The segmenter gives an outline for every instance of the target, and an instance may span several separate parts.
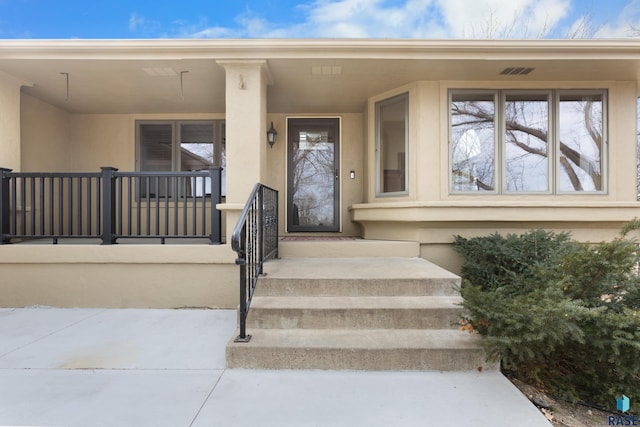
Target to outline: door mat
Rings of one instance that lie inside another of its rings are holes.
[[[285,236],[280,239],[283,241],[344,241],[359,240],[359,237],[347,236]]]

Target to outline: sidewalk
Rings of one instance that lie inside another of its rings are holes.
[[[0,425],[57,426],[169,426],[173,427],[232,426],[415,426],[465,425],[474,427],[491,426],[549,426],[546,420],[511,383],[498,373],[306,371],[262,371],[225,369],[225,346],[236,327],[236,312],[227,310],[55,309],[51,308],[0,309]]]

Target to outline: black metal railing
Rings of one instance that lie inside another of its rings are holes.
[[[167,238],[208,238],[213,245],[221,243],[221,216],[215,205],[221,201],[221,168],[215,167],[203,171],[189,172],[121,172],[111,167],[103,167],[100,173],[15,173],[8,169],[0,169],[0,243],[9,243],[16,240],[51,238],[55,244],[61,238],[100,238],[103,244],[113,244],[120,238],[155,238],[164,243]]]
[[[240,332],[235,342],[248,342],[252,336],[246,334],[246,321],[250,308],[252,299],[259,277],[263,272],[263,263],[270,258],[277,258],[278,254],[278,191],[257,183],[254,188],[246,204],[234,229],[231,240],[232,248],[237,254],[236,264],[240,266],[240,299],[239,310]]]

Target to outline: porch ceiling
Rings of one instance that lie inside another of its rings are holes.
[[[575,81],[638,80],[640,76],[640,44],[636,41],[459,41],[381,40],[210,40],[82,41],[74,40],[52,41],[16,41],[0,40],[0,70],[25,82],[24,92],[73,113],[223,113],[225,109],[225,73],[217,60],[266,59],[273,81],[268,92],[268,112],[283,113],[299,112],[314,113],[362,112],[367,98],[385,91],[417,80],[505,81],[513,82],[532,81]],[[509,67],[527,67],[535,69],[527,75],[500,75],[501,71]],[[66,75],[60,73],[69,73],[69,95],[67,99]],[[181,92],[180,75],[183,70],[183,88]]]

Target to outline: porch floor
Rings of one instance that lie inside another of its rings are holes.
[[[236,370],[225,368],[225,346],[236,329],[236,312],[231,310],[72,309],[25,308],[0,310],[0,425],[131,426],[296,426],[311,425],[334,426],[440,425],[507,426],[550,426],[537,410],[500,372],[392,372]]]

